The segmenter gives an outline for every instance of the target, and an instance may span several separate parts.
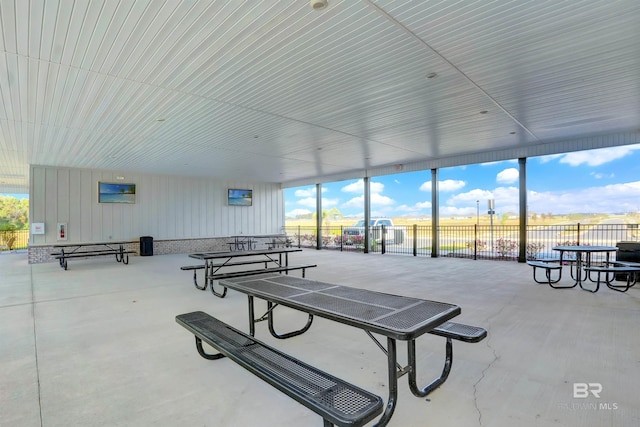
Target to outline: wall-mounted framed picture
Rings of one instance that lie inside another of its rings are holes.
[[[98,182],[98,203],[117,203],[134,204],[136,197],[136,184],[128,183],[120,183]]]
[[[252,206],[252,189],[228,189],[228,206]]]

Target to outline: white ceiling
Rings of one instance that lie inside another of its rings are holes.
[[[279,182],[289,185],[503,159],[640,142],[640,0],[513,1],[331,0],[325,10],[313,11],[308,0],[266,1],[132,0],[0,0],[0,193],[28,189],[29,164],[210,177],[251,182]]]

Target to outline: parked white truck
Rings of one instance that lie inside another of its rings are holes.
[[[392,220],[387,218],[370,219],[369,227],[370,239],[371,243],[382,243],[382,231],[384,227],[385,244],[402,244],[405,239],[405,232],[404,227],[394,225]],[[353,226],[343,228],[344,243],[348,245],[353,244],[361,244],[364,242],[365,228],[365,224],[364,220],[358,220]]]

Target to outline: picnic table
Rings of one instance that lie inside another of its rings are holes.
[[[67,271],[68,265],[68,260],[74,258],[86,258],[100,256],[115,256],[116,261],[127,265],[129,261],[129,254],[137,253],[133,250],[126,250],[125,245],[135,243],[130,241],[121,241],[119,242],[97,242],[75,243],[60,244],[52,245],[53,249],[59,249],[49,254],[59,261],[60,267]]]
[[[266,245],[268,249],[272,249],[280,247],[291,247],[292,243],[286,234],[251,235],[237,235],[228,237],[232,240],[227,242],[230,251],[236,251],[255,250],[262,246]]]
[[[270,271],[287,273],[292,270],[301,269],[304,275],[304,269],[316,266],[312,265],[289,266],[289,254],[295,252],[302,252],[301,248],[275,248],[270,249],[243,251],[215,252],[191,253],[188,257],[204,261],[202,264],[186,266],[181,267],[182,270],[193,270],[194,274],[193,278],[194,284],[197,289],[204,290],[209,286],[213,294],[222,298],[226,295],[226,287],[220,292],[215,290],[213,286],[214,282],[226,277],[230,274],[240,274],[240,272],[223,273],[219,270],[229,267],[233,267],[256,264],[264,264],[264,269],[244,270],[244,275]],[[198,285],[197,274],[197,270],[204,270],[204,281],[203,285]],[[275,265],[269,271],[269,264]]]
[[[388,423],[396,407],[398,395],[398,378],[408,373],[410,390],[416,397],[424,397],[442,384],[447,378],[452,362],[451,338],[473,343],[482,340],[486,335],[486,329],[447,322],[462,312],[459,306],[452,304],[378,292],[278,274],[263,274],[258,276],[233,278],[221,280],[220,285],[248,295],[249,336],[255,336],[255,323],[268,319],[270,333],[277,338],[289,338],[305,332],[310,328],[314,315],[363,330],[387,356],[389,395],[384,413],[375,426],[383,426]],[[447,357],[442,375],[423,388],[417,387],[416,340],[426,332],[447,337]],[[280,334],[276,332],[274,326],[274,310],[280,305],[307,313],[309,317],[306,324],[301,329]],[[408,365],[403,367],[397,362],[396,340],[407,341]],[[267,310],[264,316],[256,318],[255,314],[254,297],[267,301]],[[374,333],[386,337],[386,347],[374,337]],[[199,347],[200,354],[208,358],[203,353]]]
[[[600,282],[598,279],[595,288],[586,288],[582,285],[587,279],[591,279],[589,274],[594,258],[594,254],[603,253],[605,254],[604,266],[610,265],[610,254],[618,251],[618,247],[608,246],[574,245],[558,245],[551,249],[560,253],[559,264],[562,265],[564,261],[566,253],[574,253],[576,258],[571,258],[571,263],[570,270],[572,279],[575,281],[572,287],[578,286],[582,289],[594,293],[598,291]]]
[[[232,241],[226,243],[229,245],[229,251],[240,251],[251,250],[255,249],[256,240],[253,236],[247,235],[238,235],[234,236],[231,236]]]

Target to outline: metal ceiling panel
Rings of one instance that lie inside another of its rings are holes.
[[[7,0],[0,3],[0,191],[21,187],[28,192],[30,164],[145,172],[157,174],[201,176],[257,182],[314,183],[328,179],[392,173],[398,163],[408,170],[585,148],[640,143],[640,48],[640,3],[635,0],[584,0],[572,2],[501,0],[492,1],[330,0],[327,10],[313,11],[308,1],[239,0],[231,2],[138,0],[134,1],[81,1]]]

